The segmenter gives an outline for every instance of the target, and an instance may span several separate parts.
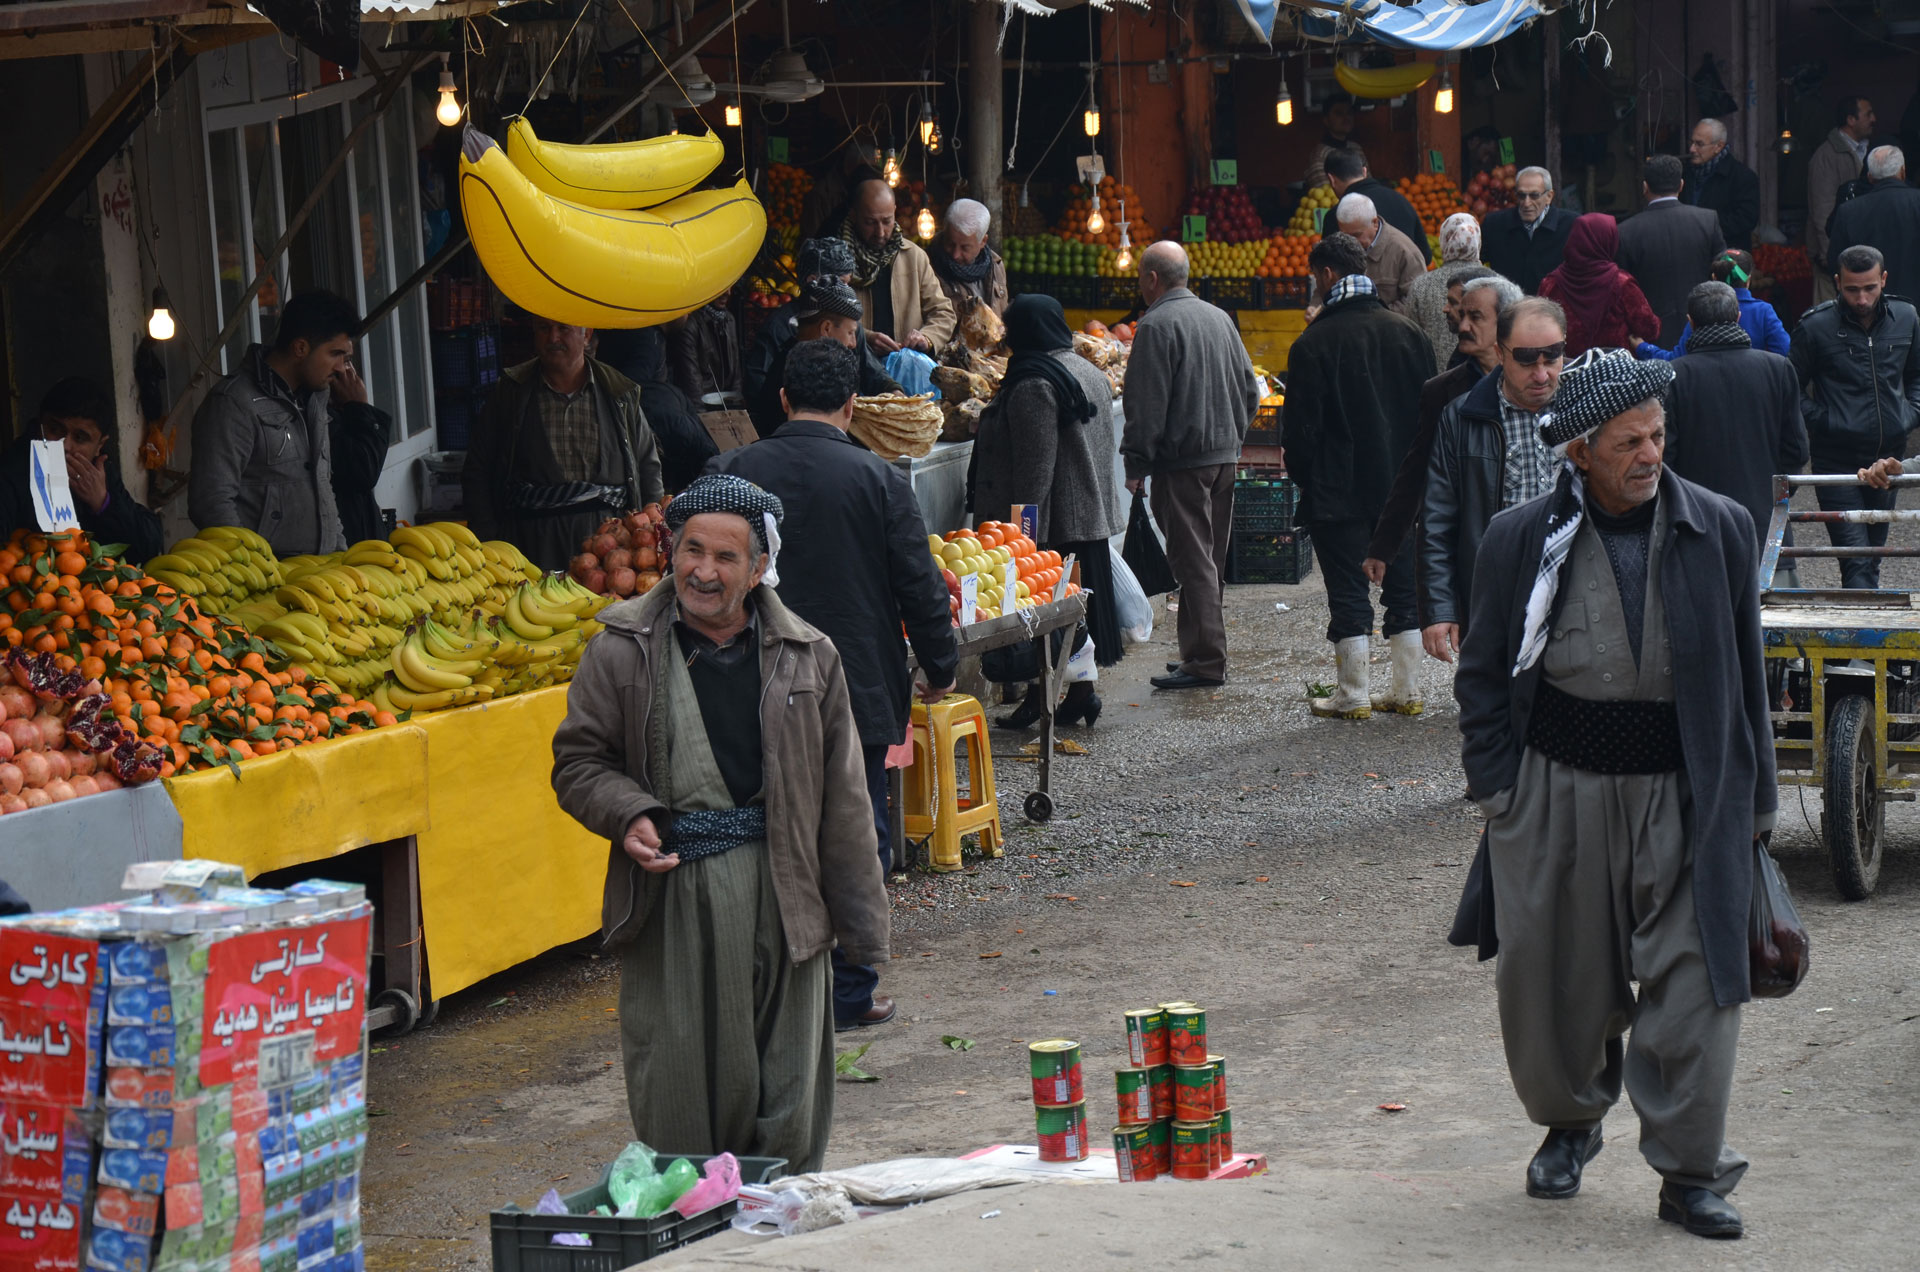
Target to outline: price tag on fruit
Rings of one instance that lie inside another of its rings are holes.
[[[1182,217],[1182,242],[1193,243],[1206,241],[1207,231],[1207,219],[1204,215],[1188,214]]]
[[[1330,210],[1325,207],[1316,207],[1313,211],[1313,232],[1317,235],[1324,235],[1324,224]]]
[[[1217,186],[1233,186],[1238,184],[1237,159],[1213,159],[1212,164],[1212,183]]]
[[[1515,162],[1514,144],[1511,137],[1502,137],[1499,141],[1499,155],[1501,164],[1511,164]]]
[[[769,136],[767,140],[767,157],[770,162],[779,163],[789,163],[789,139],[781,136]]]
[[[979,578],[977,572],[970,572],[961,577],[961,590],[960,613],[963,625],[969,625],[978,620],[977,606],[979,591]]]

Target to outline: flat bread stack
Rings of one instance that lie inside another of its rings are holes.
[[[919,458],[928,454],[941,432],[946,417],[930,395],[891,394],[855,398],[851,434],[888,461],[901,457]]]

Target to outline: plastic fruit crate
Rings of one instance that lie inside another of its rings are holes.
[[[1244,445],[1280,446],[1282,441],[1283,404],[1260,405],[1249,427]]]
[[[651,1218],[598,1217],[590,1213],[599,1205],[612,1205],[608,1189],[611,1166],[595,1186],[562,1198],[571,1213],[564,1215],[537,1215],[512,1204],[491,1213],[492,1266],[495,1272],[615,1272],[713,1234],[727,1226],[738,1209],[738,1201],[728,1201],[685,1219],[673,1210]],[[765,1183],[786,1173],[786,1158],[738,1157],[743,1183]],[[558,1233],[583,1233],[591,1239],[591,1246],[554,1245],[551,1238]],[[701,1172],[710,1156],[660,1153],[657,1160],[668,1164],[682,1156]]]
[[[1127,275],[1114,277],[1102,276],[1098,280],[1098,308],[1130,311],[1141,302],[1137,276]]]
[[[1206,298],[1217,307],[1230,311],[1259,308],[1258,295],[1260,280],[1252,277],[1230,276],[1217,276],[1207,279],[1209,294]]]
[[[1294,529],[1298,509],[1299,489],[1292,481],[1283,478],[1277,481],[1254,483],[1235,481],[1233,526],[1235,530],[1268,533]]]
[[[1233,579],[1239,583],[1266,583],[1295,584],[1304,580],[1312,570],[1312,554],[1310,536],[1304,529],[1293,529],[1267,533],[1244,531],[1236,524],[1232,546]]]
[[[1259,309],[1304,309],[1308,302],[1311,288],[1310,280],[1304,277],[1266,278],[1258,280],[1260,288]]]

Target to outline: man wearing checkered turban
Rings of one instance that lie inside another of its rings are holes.
[[[1664,393],[1671,365],[1601,349],[1567,367],[1541,426],[1542,441],[1565,459],[1554,490],[1494,518],[1477,559],[1470,620],[1455,684],[1469,788],[1488,820],[1450,940],[1499,955],[1496,983],[1510,1077],[1530,1118],[1548,1131],[1526,1174],[1530,1196],[1565,1199],[1579,1190],[1583,1165],[1602,1147],[1601,1120],[1626,1088],[1641,1122],[1641,1153],[1662,1178],[1658,1215],[1704,1237],[1740,1237],[1743,1221],[1727,1198],[1748,1165],[1724,1140],[1742,1002],[1750,996],[1747,923],[1758,838],[1772,828],[1776,803],[1772,735],[1761,641],[1756,537],[1746,509],[1664,470]]]
[[[829,998],[833,946],[871,964],[888,959],[888,909],[860,745],[839,654],[827,637],[786,609],[771,586],[784,508],[779,498],[739,476],[707,475],[693,482],[666,510],[674,542],[672,579],[597,615],[607,629],[588,644],[568,692],[568,712],[554,738],[553,784],[562,809],[611,844],[603,901],[603,934],[621,958],[619,1013],[629,1109],[636,1139],[689,1153],[785,1157],[799,1170],[820,1168],[832,1121],[834,1063]]]

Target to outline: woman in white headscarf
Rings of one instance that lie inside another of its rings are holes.
[[[1406,313],[1426,333],[1434,348],[1437,373],[1445,370],[1453,359],[1457,342],[1455,326],[1448,304],[1448,284],[1462,273],[1480,265],[1481,237],[1479,222],[1470,213],[1460,212],[1450,216],[1442,223],[1439,233],[1440,263],[1412,283],[1408,291]]]

